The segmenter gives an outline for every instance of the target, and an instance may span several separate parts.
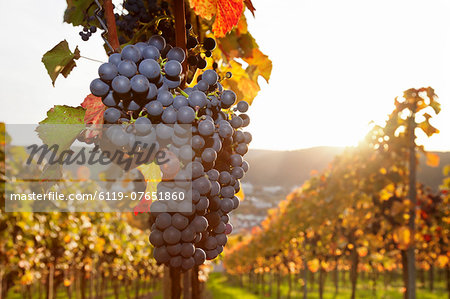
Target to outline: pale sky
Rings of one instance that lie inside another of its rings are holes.
[[[380,124],[392,110],[394,97],[401,94],[405,89],[432,86],[441,99],[442,111],[432,122],[442,132],[429,139],[419,138],[419,142],[431,150],[450,150],[450,17],[450,1],[339,0],[283,0],[277,1],[253,0],[256,11],[256,19],[247,14],[250,31],[262,49],[273,60],[273,71],[269,85],[261,80],[261,91],[250,108],[251,124],[249,129],[254,136],[251,148],[278,149],[295,149],[326,145],[339,146],[355,145],[367,133],[370,119]],[[67,39],[72,50],[78,45],[83,56],[106,61],[99,32],[88,42],[80,41],[79,29],[61,22],[66,3],[62,0],[34,1],[1,1],[0,6],[0,99],[0,120],[9,123],[36,123],[45,118],[45,112],[54,105],[79,105],[89,92],[90,81],[97,76],[98,63],[82,59],[77,61],[78,67],[73,70],[68,79],[58,78],[54,89],[41,61],[43,54],[63,39]]]

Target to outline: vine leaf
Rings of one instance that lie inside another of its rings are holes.
[[[217,3],[217,13],[214,24],[212,29],[216,37],[222,37],[232,30],[234,26],[236,26],[239,20],[244,8],[242,0],[219,0]]]
[[[154,163],[144,164],[136,168],[142,173],[147,184],[146,187],[145,194],[142,198],[139,203],[134,209],[134,214],[136,215],[140,213],[150,212],[150,206],[152,202],[151,198],[152,192],[156,192],[158,183],[162,180],[161,171],[160,167]],[[145,196],[151,197],[150,200],[146,200]]]
[[[70,147],[78,135],[84,128],[84,124],[85,110],[81,107],[75,107],[56,105],[47,112],[47,118],[40,122],[38,127],[36,129],[41,140],[49,146],[55,145],[59,145],[59,151],[64,151]]]
[[[250,0],[244,0],[244,2],[245,6],[249,9],[253,16],[254,17],[255,17],[255,13],[254,13],[256,9],[255,8],[253,5],[252,1]]]
[[[47,164],[45,165],[42,173],[39,178],[40,182],[40,185],[43,190],[43,191],[47,191],[59,180],[63,177],[62,165],[58,163],[59,164]]]
[[[86,124],[103,124],[103,113],[105,109],[105,106],[103,105],[101,97],[97,97],[91,94],[89,94],[84,100],[82,104],[80,105],[85,109],[84,122]]]
[[[254,48],[252,52],[252,57],[243,59],[249,64],[248,71],[250,78],[257,82],[257,78],[260,74],[268,83],[272,69],[272,63],[268,56],[262,53],[258,48]]]
[[[216,14],[217,10],[217,0],[189,0],[190,6],[194,11],[196,14],[205,19],[209,20],[213,19],[211,18]]]
[[[85,15],[93,15],[94,9],[95,11],[96,6],[94,5],[92,0],[66,0],[67,4],[67,7],[64,13],[64,22],[71,24],[74,26],[78,26],[84,24],[85,19]]]
[[[229,32],[237,25],[242,14],[244,7],[243,0],[189,0],[190,6],[196,14],[205,19],[210,20],[215,16],[215,20],[212,29],[216,37],[223,37]]]
[[[50,50],[45,53],[42,58],[42,61],[45,66],[54,86],[57,78],[60,74],[67,78],[71,71],[76,65],[75,60],[80,59],[80,52],[76,46],[74,53],[70,51],[68,43],[66,40],[63,40]]]
[[[428,152],[426,154],[426,164],[429,166],[434,167],[438,167],[440,163],[440,158],[437,154]]]
[[[439,133],[439,130],[431,125],[428,119],[426,119],[426,120],[418,124],[418,128],[422,129],[425,134],[429,137],[436,133]]]
[[[252,101],[256,96],[260,89],[258,83],[250,78],[248,72],[242,68],[241,64],[233,60],[234,61],[230,61],[230,67],[224,69],[225,72],[229,71],[234,75],[229,79],[223,82],[225,88],[231,89],[237,94],[238,101],[243,100],[247,102],[251,105]]]
[[[57,155],[61,155],[63,151],[68,150],[78,135],[84,128],[84,116],[85,112],[82,107],[78,107],[60,106],[55,106],[47,112],[47,118],[40,122],[36,130],[43,143],[49,146],[58,145]],[[62,166],[59,162],[55,164],[46,164],[40,177],[41,187],[46,191],[56,183],[62,176]]]

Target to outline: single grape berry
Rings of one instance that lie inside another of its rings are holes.
[[[106,96],[108,94],[109,90],[109,85],[104,82],[100,79],[96,79],[92,81],[90,85],[90,90],[93,95],[100,97]]]
[[[198,61],[197,56],[193,55],[189,55],[187,60],[189,65],[192,66],[197,66]]]
[[[141,53],[139,49],[136,46],[132,45],[126,45],[122,50],[121,54],[123,59],[126,60],[130,60],[136,63],[141,59]]]
[[[226,109],[230,107],[235,103],[236,99],[236,94],[231,90],[225,90],[222,94],[221,98],[221,102],[222,108],[224,108]]]
[[[98,72],[99,76],[103,81],[108,82],[112,80],[117,76],[118,72],[118,70],[115,64],[109,62],[103,64],[99,67]]]
[[[176,60],[170,60],[165,64],[164,69],[167,75],[171,77],[175,77],[180,75],[182,70],[182,67],[180,62]]]
[[[247,112],[249,107],[248,103],[244,101],[240,101],[239,103],[238,101],[237,107],[236,105],[238,111],[243,113]]]
[[[107,123],[116,123],[119,119],[121,115],[121,111],[115,108],[109,108],[105,110],[104,114],[104,118]]]
[[[198,45],[198,41],[196,37],[190,36],[189,36],[187,40],[187,44],[186,45],[187,49],[191,49],[196,47]]]
[[[216,42],[213,38],[207,37],[203,42],[203,48],[206,50],[210,51],[214,50],[216,46]]]
[[[175,60],[181,63],[185,60],[185,53],[182,48],[177,47],[173,47],[175,48],[170,49],[166,56],[170,62],[170,60]]]
[[[158,35],[154,35],[149,39],[148,44],[151,45],[155,46],[159,51],[161,51],[165,48],[166,44],[166,42],[164,38],[162,36]]]
[[[206,81],[209,85],[213,85],[217,83],[218,79],[218,77],[217,73],[213,70],[206,70],[202,75],[202,80]]]
[[[198,68],[200,69],[204,69],[207,65],[207,64],[206,60],[202,58],[198,58],[197,65]]]

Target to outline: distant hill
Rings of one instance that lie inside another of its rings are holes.
[[[250,164],[250,169],[244,178],[243,182],[248,182],[258,186],[281,186],[290,190],[292,188],[300,185],[310,177],[313,170],[321,171],[326,168],[336,155],[340,154],[345,149],[340,147],[315,147],[313,148],[290,151],[254,150],[249,150],[245,158]],[[418,181],[430,186],[433,190],[437,190],[443,179],[442,168],[444,166],[450,164],[450,152],[435,152],[440,158],[440,166],[435,168],[427,166],[423,154],[421,157],[418,172]]]

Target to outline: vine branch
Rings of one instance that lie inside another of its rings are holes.
[[[111,45],[116,52],[120,52],[120,44],[118,38],[116,25],[115,18],[113,10],[113,7],[112,0],[105,0],[104,3],[104,15],[106,20],[108,31],[108,40]]]
[[[175,21],[175,40],[176,46],[184,50],[187,58],[186,44],[186,27],[185,8],[185,4],[184,0],[176,0],[173,2],[173,6]],[[187,71],[187,59],[183,63],[183,72],[184,76],[182,86],[185,84]]]

